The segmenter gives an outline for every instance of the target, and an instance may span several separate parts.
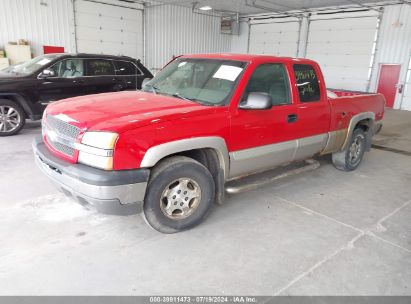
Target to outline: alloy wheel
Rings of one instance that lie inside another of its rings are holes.
[[[196,210],[201,200],[201,190],[197,182],[192,179],[188,178],[181,178],[170,183],[164,190],[161,196],[160,203],[160,207],[165,216],[171,219],[176,220],[180,220],[189,216]]]
[[[0,132],[11,132],[17,129],[19,126],[21,122],[21,117],[18,111],[14,108],[10,106],[3,105],[1,106],[0,107]]]

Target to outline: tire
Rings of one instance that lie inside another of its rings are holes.
[[[8,136],[15,135],[21,131],[25,124],[25,114],[23,110],[16,102],[6,99],[0,99],[0,136]]]
[[[215,199],[215,186],[213,178],[211,174],[207,168],[198,162],[190,158],[181,156],[177,156],[168,158],[160,163],[154,168],[149,181],[144,202],[144,216],[147,222],[151,227],[160,232],[169,234],[189,229],[199,224],[208,214]]]
[[[345,171],[352,171],[356,169],[360,164],[363,158],[366,148],[366,136],[363,130],[358,128],[354,130],[353,134],[345,150],[332,154],[332,160],[335,167],[340,170]]]

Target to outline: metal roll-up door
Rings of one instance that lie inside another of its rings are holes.
[[[289,56],[293,57],[298,55],[298,48],[300,32],[300,21],[296,18],[287,18],[283,19],[277,19],[266,21],[253,21],[250,26],[249,53],[254,54],[267,54],[277,56]]]
[[[375,49],[375,44],[377,37],[378,12],[360,12],[356,13],[351,13],[325,16],[317,15],[310,18],[307,46],[306,57],[317,61],[320,65],[324,74],[327,86],[331,88],[367,91],[368,87]]]
[[[75,0],[75,21],[77,52],[132,56],[130,57],[142,59],[143,55],[143,10],[113,5],[84,0]]]

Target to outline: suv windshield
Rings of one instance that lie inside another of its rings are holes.
[[[169,95],[179,98],[191,100],[208,105],[220,105],[227,104],[237,81],[246,64],[245,62],[221,60],[204,59],[179,58],[172,62],[162,70],[148,83],[144,86],[143,91]]]
[[[47,55],[42,55],[23,63],[15,65],[6,70],[5,72],[21,74],[30,74],[35,72],[39,70],[45,65],[49,63],[58,57],[62,55],[60,54],[49,54]]]

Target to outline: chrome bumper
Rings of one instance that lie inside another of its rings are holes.
[[[41,138],[36,138],[33,142],[33,149],[35,156],[35,162],[45,175],[64,193],[77,199],[83,205],[94,205],[99,212],[108,214],[125,215],[137,213],[142,209],[149,173],[149,169],[144,169],[117,171],[106,171],[89,167],[81,164],[70,164],[54,156],[47,148]]]

